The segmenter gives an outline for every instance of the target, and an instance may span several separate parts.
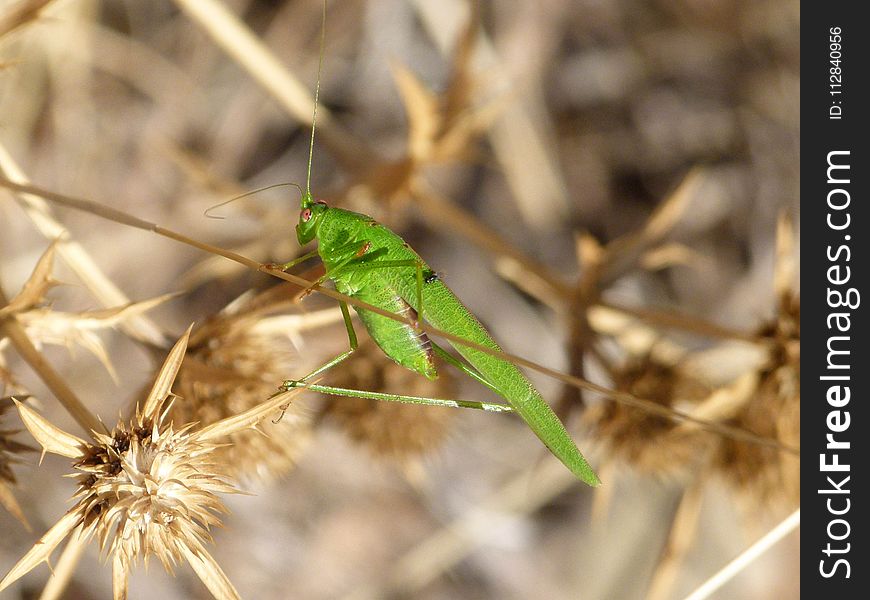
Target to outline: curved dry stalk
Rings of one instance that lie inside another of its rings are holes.
[[[667,541],[652,578],[646,600],[664,600],[668,598],[682,562],[695,539],[703,501],[703,490],[702,479],[697,478],[684,492],[681,498],[676,512],[673,517]]]
[[[677,329],[695,334],[713,338],[738,340],[761,345],[765,341],[756,334],[723,326],[689,315],[667,311],[633,307],[629,307],[615,303],[601,300],[595,305],[625,314],[638,319],[649,325],[662,328]]]
[[[457,344],[471,348],[533,370],[572,386],[599,394],[608,399],[674,420],[693,424],[711,432],[738,440],[776,449],[796,455],[800,455],[800,450],[742,429],[725,424],[706,421],[688,413],[668,408],[625,392],[614,390],[579,377],[573,376],[507,352],[495,350],[423,323],[415,323],[403,315],[395,314],[297,276],[268,266],[226,249],[193,239],[182,234],[102,204],[41,189],[34,186],[18,184],[0,177],[0,185],[19,191],[35,194],[58,204],[105,218],[129,226],[151,232],[209,253],[219,255],[243,265],[251,269],[278,277],[305,289],[317,292],[355,307],[381,315],[392,320],[408,324],[429,334],[438,336]]]
[[[53,0],[29,0],[18,2],[7,8],[0,15],[0,38],[18,28],[39,19],[40,13]]]
[[[800,509],[798,509],[737,557],[685,598],[685,600],[705,600],[744,569],[756,559],[767,551],[787,535],[798,528],[800,524]]]
[[[58,252],[62,258],[100,303],[107,307],[124,305],[130,303],[130,299],[105,275],[96,263],[80,244],[73,240],[68,230],[54,218],[48,206],[38,194],[34,195],[20,189],[22,193],[13,195],[37,228],[45,238],[51,241],[58,240]],[[121,326],[135,338],[160,346],[166,344],[166,339],[160,328],[144,315],[138,315]],[[28,183],[27,177],[3,145],[0,142],[0,179],[22,184]]]

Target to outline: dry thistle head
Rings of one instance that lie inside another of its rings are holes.
[[[700,457],[699,446],[707,436],[697,430],[688,431],[678,428],[679,424],[672,419],[615,402],[605,401],[590,407],[584,416],[593,426],[595,436],[603,447],[606,455],[613,459],[619,459],[639,470],[661,475],[673,475],[684,470]],[[696,402],[710,393],[708,387],[676,366],[665,364],[650,354],[630,361],[614,373],[614,385],[616,389],[653,402],[667,408],[676,408],[682,402]]]
[[[449,409],[417,406],[390,402],[379,402],[358,398],[330,397],[322,408],[321,414],[337,423],[351,439],[367,447],[374,455],[395,461],[407,469],[413,469],[421,456],[439,446],[447,434],[455,412]],[[454,381],[446,369],[440,370],[438,380],[430,381],[392,361],[368,339],[353,357],[332,372],[330,383],[338,387],[366,390],[376,390],[388,393],[449,398],[455,395]]]
[[[794,229],[790,219],[782,214],[778,224],[776,240],[776,265],[774,273],[774,289],[777,299],[777,313],[771,321],[762,325],[756,333],[758,338],[767,344],[767,357],[757,370],[757,386],[751,400],[734,416],[733,423],[737,426],[792,448],[800,448],[800,297],[792,288],[796,270]],[[800,503],[800,458],[792,453],[771,448],[738,444],[731,440],[726,440],[721,445],[716,462],[723,475],[736,489],[741,499],[755,510],[759,506],[771,509],[792,509]]]
[[[203,427],[245,411],[261,403],[276,392],[282,381],[298,370],[297,357],[290,349],[290,336],[297,335],[306,327],[315,326],[326,316],[320,313],[265,317],[249,312],[256,303],[255,298],[240,310],[234,307],[208,321],[193,334],[178,379],[179,399],[173,404],[170,416],[177,423],[197,422]],[[248,429],[235,432],[229,439],[230,443],[216,451],[216,458],[232,477],[267,482],[284,475],[292,469],[311,437],[311,420],[309,414],[298,405],[290,405],[278,422],[265,421],[259,430]],[[328,316],[338,311],[328,311]]]
[[[800,448],[800,298],[794,295],[782,297],[779,313],[775,319],[759,329],[758,335],[769,342],[768,358],[759,369],[757,389],[753,397],[733,419],[734,425],[793,448]],[[717,465],[723,475],[736,489],[748,508],[762,506],[773,510],[781,508],[791,509],[799,504],[800,492],[800,460],[798,456],[777,449],[739,443],[732,440],[723,440],[717,458]]]
[[[109,433],[93,432],[91,441],[85,441],[63,431],[29,408],[16,402],[25,426],[42,446],[43,450],[72,458],[78,483],[75,506],[60,519],[0,582],[0,591],[48,558],[53,549],[72,533],[83,539],[97,538],[103,551],[113,557],[114,598],[126,598],[129,571],[137,561],[154,555],[169,569],[184,557],[216,598],[237,598],[237,592],[205,548],[205,542],[210,541],[209,528],[219,524],[218,514],[226,512],[217,494],[235,492],[215,460],[216,436],[228,434],[230,428],[194,430],[192,425],[177,427],[165,416],[173,397],[170,391],[183,359],[187,340],[186,334],[175,346],[157,376],[151,392],[128,423],[121,422]]]

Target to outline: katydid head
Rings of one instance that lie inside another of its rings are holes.
[[[322,218],[328,208],[327,204],[323,200],[314,201],[310,193],[306,193],[302,199],[299,221],[296,227],[297,238],[300,245],[304,245],[316,237],[318,228]]]

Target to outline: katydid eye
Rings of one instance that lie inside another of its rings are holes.
[[[303,222],[308,222],[312,216],[312,212],[310,208],[305,208],[301,213],[300,217]]]

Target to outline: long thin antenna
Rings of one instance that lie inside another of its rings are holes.
[[[310,188],[313,151],[315,135],[317,111],[319,100],[319,96],[324,55],[325,51],[326,2],[326,0],[324,0],[322,7],[322,17],[319,60],[313,110],[308,164],[307,167],[306,190],[304,201],[311,202],[311,197]]]
[[[300,194],[304,193],[301,187],[297,184],[293,182],[272,184],[246,192],[245,192],[234,197],[211,206],[204,211],[203,215],[208,218],[215,219],[223,219],[226,217],[210,214],[215,210],[242,198],[244,198],[273,188],[290,186],[295,187],[299,190]]]

